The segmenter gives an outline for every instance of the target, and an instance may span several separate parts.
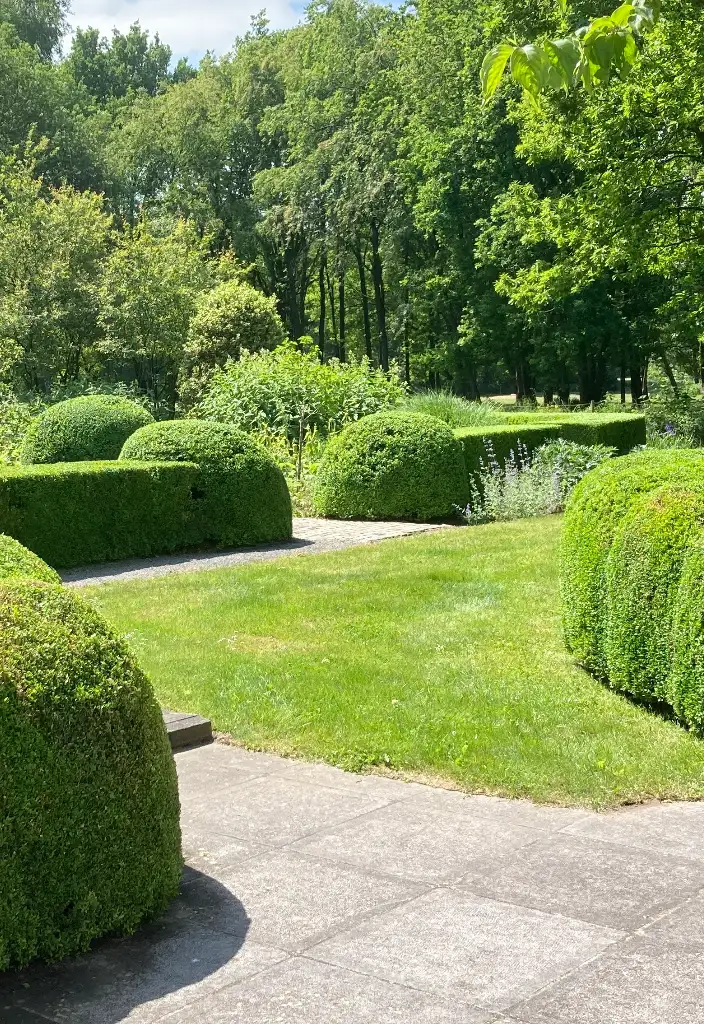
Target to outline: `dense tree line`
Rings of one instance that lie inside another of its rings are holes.
[[[384,370],[395,360],[411,385],[448,385],[469,398],[504,387],[529,400],[541,391],[548,400],[599,402],[608,389],[628,384],[635,402],[646,395],[648,366],[657,359],[675,384],[679,368],[702,378],[704,123],[701,118],[704,27],[697,2],[685,0],[664,15],[641,47],[630,73],[601,89],[527,97],[511,83],[488,102],[482,99],[480,71],[486,50],[505,38],[531,39],[585,23],[588,5],[508,0],[424,0],[399,10],[360,0],[311,2],[300,26],[271,32],[262,14],[225,57],[173,65],[169,47],[137,26],[107,41],[91,28],[77,31],[64,55],[58,51],[66,20],[65,0],[0,0],[0,379],[31,390],[88,377],[133,380],[174,406],[182,376],[202,358],[190,326],[198,311],[221,309],[229,291],[252,287],[268,300],[284,326],[261,328],[267,338],[311,339],[322,359],[366,356]],[[247,343],[237,336],[232,351],[210,334],[219,363]]]

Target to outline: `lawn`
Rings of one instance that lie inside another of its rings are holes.
[[[704,743],[675,724],[637,707],[597,683],[573,664],[561,641],[557,564],[560,517],[549,517],[427,534],[338,553],[88,588],[83,593],[128,637],[165,707],[208,715],[218,729],[247,746],[368,771],[374,766],[475,791],[529,797],[541,801],[604,806],[650,798],[696,798],[704,795]]]

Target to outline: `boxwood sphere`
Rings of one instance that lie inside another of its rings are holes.
[[[704,727],[704,533],[700,533],[688,554],[684,564],[674,601],[672,620],[672,663],[667,692],[668,699],[676,714],[685,722],[701,731]]]
[[[55,584],[61,583],[58,573],[48,565],[38,556],[11,537],[0,533],[0,581],[11,579],[32,579]]]
[[[607,461],[587,474],[574,490],[566,508],[562,538],[560,563],[565,641],[577,660],[599,677],[606,678],[607,674],[603,635],[605,622],[606,596],[605,568],[608,555],[617,527],[636,496],[667,484],[687,486],[704,483],[704,453],[696,450],[646,450]]]
[[[201,471],[194,490],[194,541],[226,547],[289,539],[292,535],[292,513],[290,496],[283,473],[268,452],[245,433],[231,425],[191,419],[154,423],[139,429],[126,441],[120,459],[156,461],[185,461],[197,464]]]
[[[135,402],[123,398],[110,396],[85,396],[64,401],[50,407],[31,424],[23,440],[20,452],[20,462],[27,464],[108,460],[117,459],[124,443],[135,430],[154,421],[149,412]]]
[[[382,412],[365,417],[350,425],[329,442],[320,465],[315,501],[317,511],[324,516],[343,519],[392,519],[430,521],[451,516],[454,505],[464,506],[469,499],[468,478],[461,446],[448,426],[438,419],[421,414],[397,412]]]
[[[132,933],[144,918],[164,908],[178,892],[182,866],[176,772],[161,714],[147,679],[134,663],[124,643],[91,607],[64,588],[37,582],[5,582],[0,585],[0,793],[0,969],[23,966],[35,958],[54,960],[86,950],[93,939],[109,932]]]
[[[684,561],[704,522],[704,489],[697,491],[667,486],[650,492],[636,500],[617,528],[606,564],[606,621],[604,649],[610,686],[645,700],[666,700],[672,653],[672,607]]]

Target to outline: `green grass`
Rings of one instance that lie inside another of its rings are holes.
[[[404,410],[425,414],[442,420],[452,427],[476,427],[500,424],[506,421],[500,406],[487,399],[480,402],[470,401],[449,391],[431,390],[410,395],[403,405]]]
[[[444,531],[337,553],[90,588],[85,593],[129,639],[165,707],[211,716],[215,726],[245,745],[364,770],[376,765],[477,791],[530,797],[542,801],[604,806],[650,798],[696,798],[704,795],[704,742],[601,686],[573,664],[561,641],[556,558],[561,520],[554,517]]]

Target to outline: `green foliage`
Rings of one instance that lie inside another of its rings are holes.
[[[587,445],[562,439],[548,442],[535,451],[532,461],[532,469],[537,475],[555,478],[563,503],[580,480],[591,470],[616,453],[616,449],[603,444]]]
[[[135,666],[125,644],[93,609],[68,591],[44,583],[0,583],[0,736],[3,750],[0,773],[3,812],[0,845],[0,968],[21,967],[36,958],[55,960],[87,950],[94,939],[108,933],[130,934],[147,917],[163,909],[178,892],[182,869],[176,772],[160,710],[146,676]]]
[[[393,411],[374,414],[348,426],[329,442],[321,462],[315,496],[315,505],[321,515],[337,518],[434,520],[449,517],[456,506],[466,503],[468,492],[467,473],[461,449],[450,428],[439,420],[419,414]]]
[[[101,103],[125,96],[132,91],[143,90],[153,96],[168,77],[168,68],[172,50],[157,39],[150,41],[148,33],[135,22],[125,35],[114,28],[110,42],[100,35],[98,29],[76,30],[65,65],[71,76]]]
[[[686,447],[692,444],[704,445],[704,400],[700,388],[683,372],[676,372],[674,376],[674,385],[665,374],[652,367],[649,376],[649,398],[646,404],[646,413],[648,429],[648,443],[657,442],[662,438],[673,443],[679,443]]]
[[[4,534],[0,534],[0,581],[8,580],[29,579],[56,584],[61,582],[59,575],[40,558],[22,545],[15,539]]]
[[[667,688],[667,696],[678,717],[700,731],[704,728],[704,537],[700,534],[685,560],[676,594],[674,595],[672,619],[672,665]]]
[[[138,404],[123,398],[99,395],[93,395],[66,400],[51,406],[35,419],[25,434],[20,451],[20,461],[25,464],[90,461],[117,459],[124,443],[135,430],[153,421],[152,416]]]
[[[472,402],[447,390],[429,390],[410,395],[402,405],[410,412],[420,413],[438,418],[452,427],[470,427],[503,423],[505,419],[499,406],[491,401]]]
[[[548,442],[561,439],[589,447],[601,445],[614,449],[621,455],[646,441],[644,417],[639,415],[612,415],[595,413],[556,415],[544,418],[539,414],[529,414],[506,417],[510,421],[506,425],[483,428],[465,428],[456,430],[455,434],[463,447],[466,462],[469,472],[477,472],[485,455],[485,441],[490,442],[498,465],[503,465],[520,442],[529,454]]]
[[[302,351],[292,343],[287,343],[270,352],[243,352],[240,360],[213,372],[193,412],[198,417],[219,422],[232,423],[245,430],[256,430],[261,427],[281,432],[292,439],[312,429],[326,433],[340,429],[347,423],[402,402],[406,390],[395,370],[388,374],[373,368],[368,361],[343,363],[335,359],[323,365],[315,353]]]
[[[18,467],[0,467],[0,530],[15,538],[54,567],[63,568],[116,559],[165,553],[194,546],[205,541],[203,524],[191,492],[201,476],[195,465],[145,464],[109,461],[96,463],[84,462]]]
[[[284,329],[276,309],[276,298],[264,294],[245,282],[235,279],[224,281],[198,297],[190,324],[188,338],[184,349],[186,373],[195,366],[199,371],[206,367],[223,366],[228,359],[237,360],[243,349],[257,353],[264,349],[273,349],[284,340]]]
[[[290,539],[292,532],[291,500],[283,473],[265,449],[250,437],[232,425],[193,420],[159,422],[140,428],[125,443],[120,458],[124,460],[146,460],[196,463],[199,471],[193,485],[193,507],[191,513],[190,534],[195,542],[227,547]]]
[[[669,485],[646,494],[632,502],[615,532],[604,570],[606,588],[604,653],[609,685],[645,700],[666,700],[669,674],[672,662],[672,609],[684,560],[704,521],[704,479],[697,491]]]
[[[576,487],[567,505],[563,533],[560,570],[562,586],[564,631],[567,645],[578,661],[599,677],[607,678],[607,668],[604,650],[604,635],[606,623],[606,565],[616,530],[636,497],[665,485],[692,487],[704,482],[704,453],[685,450],[645,450],[620,458],[607,461],[589,473]]]
[[[567,92],[580,84],[590,92],[595,86],[608,84],[614,75],[622,79],[627,77],[638,56],[637,42],[642,34],[655,26],[659,13],[659,1],[648,7],[642,0],[633,3],[623,3],[608,16],[596,18],[589,24],[562,38],[541,40],[521,46],[514,42],[502,42],[487,53],[482,65],[481,76],[482,91],[485,99],[490,99],[498,89],[507,66],[514,82],[521,87],[534,104],[542,92]]]
[[[36,399],[23,401],[19,398],[9,389],[0,386],[0,465],[19,461],[20,451],[23,439],[31,423],[44,409],[43,403]]]

